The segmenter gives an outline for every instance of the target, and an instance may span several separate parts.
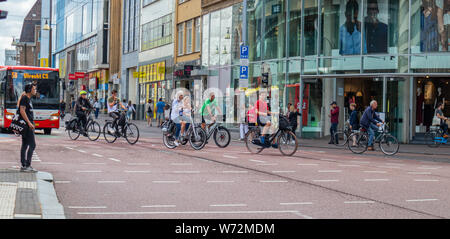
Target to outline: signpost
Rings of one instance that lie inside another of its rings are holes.
[[[240,70],[239,77],[240,75],[239,82],[239,86],[241,90],[246,90],[248,87],[248,80],[249,64],[248,53],[249,47],[246,45],[241,45],[240,50]]]

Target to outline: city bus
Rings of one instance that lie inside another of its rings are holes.
[[[37,94],[31,98],[34,110],[34,120],[36,128],[44,131],[44,134],[50,135],[53,128],[59,128],[60,122],[60,100],[59,73],[58,69],[27,66],[0,66],[0,131],[6,131],[17,111],[17,101],[24,91],[24,85],[32,83],[37,85]]]

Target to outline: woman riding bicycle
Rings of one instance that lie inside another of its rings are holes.
[[[446,122],[448,119],[448,118],[444,116],[443,111],[443,107],[444,107],[442,102],[439,102],[435,111],[435,116],[439,118],[440,120],[440,127],[443,131],[443,136],[444,138],[448,138],[448,126]]]
[[[180,142],[179,138],[181,129],[181,124],[183,113],[183,100],[184,96],[182,91],[180,91],[176,93],[176,97],[172,103],[172,109],[170,117],[176,124],[176,131],[175,136],[176,140],[174,142],[175,146],[179,146]],[[183,132],[184,134],[184,129]]]

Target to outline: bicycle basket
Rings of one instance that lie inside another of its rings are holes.
[[[289,121],[286,116],[280,115],[279,120],[279,129],[282,130],[287,130],[289,127]]]

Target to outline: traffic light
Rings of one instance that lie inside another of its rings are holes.
[[[0,10],[0,19],[6,19],[7,18],[8,12],[3,10]]]

